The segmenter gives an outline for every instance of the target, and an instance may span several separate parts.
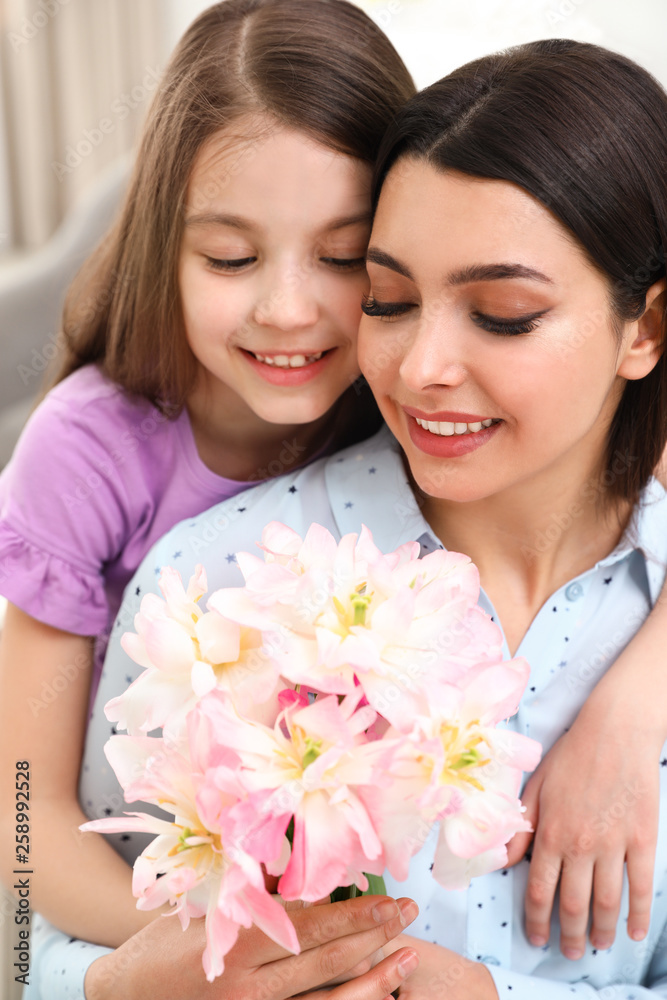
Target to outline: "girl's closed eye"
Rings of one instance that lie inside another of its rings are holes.
[[[239,271],[248,267],[258,259],[254,256],[249,256],[233,258],[216,258],[206,255],[206,260],[209,267],[213,270],[231,273]]]
[[[246,269],[258,260],[256,256],[249,256],[229,258],[219,258],[206,255],[207,265],[213,270],[231,273]],[[332,269],[339,271],[356,272],[365,268],[365,259],[363,255],[349,257],[345,256],[324,256],[320,257],[321,262]]]
[[[355,271],[362,270],[365,266],[365,255],[353,256],[348,256],[343,255],[339,256],[320,256],[321,262],[335,270],[344,271]]]

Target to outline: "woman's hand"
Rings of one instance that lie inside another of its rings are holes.
[[[408,947],[413,949],[419,956],[419,965],[400,988],[399,993],[401,1000],[436,1000],[442,996],[450,1000],[498,1000],[498,994],[492,976],[484,965],[467,959],[447,948],[405,935],[400,935],[385,948],[386,952]]]
[[[657,831],[659,782],[658,757],[664,736],[650,727],[640,725],[628,693],[621,706],[596,695],[597,689],[586,702],[571,729],[551,749],[529,781],[521,798],[535,831],[526,901],[526,934],[536,947],[548,942],[555,890],[560,879],[561,950],[566,957],[576,960],[583,954],[592,896],[591,944],[597,949],[608,949],[614,941],[621,901],[624,861],[628,867],[629,895],[628,936],[641,941],[648,932]],[[515,864],[526,852],[532,835],[519,833],[510,843],[508,864]]]
[[[114,952],[95,961],[86,974],[85,989],[87,1000],[111,1000],[121,995],[125,1000],[264,1000],[280,1000],[300,994],[329,997],[333,1000],[385,1000],[416,967],[418,960],[412,948],[401,948],[371,969],[372,958],[378,950],[402,932],[417,916],[418,906],[406,897],[397,901],[385,897],[367,896],[341,902],[297,909],[290,913],[303,951],[297,956],[289,954],[255,927],[240,931],[237,943],[225,958],[225,973],[212,983],[206,982],[201,959],[205,944],[204,920],[193,920],[185,933],[175,917],[161,918],[139,932]],[[362,971],[364,961],[368,967],[354,980],[322,991],[321,985],[353,970]]]

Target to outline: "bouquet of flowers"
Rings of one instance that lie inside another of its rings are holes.
[[[411,542],[383,555],[366,527],[337,541],[317,523],[302,537],[276,521],[262,532],[263,559],[245,552],[236,555],[246,586],[215,591],[203,611],[199,603],[207,589],[205,570],[199,566],[185,589],[177,571],[167,567],[159,579],[163,597],[145,595],[135,622],[136,632],[123,635],[124,650],[146,670],[122,695],[106,704],[106,716],[129,734],[112,736],[104,749],[129,801],[151,802],[165,812],[165,819],[138,812],[87,823],[81,829],[101,832],[142,831],[156,836],[134,864],[133,889],[141,909],[170,903],[185,929],[191,917],[206,917],[207,941],[202,963],[209,982],[219,975],[240,928],[254,924],[287,950],[298,952],[299,944],[287,912],[265,886],[265,874],[279,876],[278,893],[285,899],[315,901],[345,885],[365,892],[386,869],[399,881],[436,823],[439,827],[432,874],[445,888],[465,888],[471,877],[503,866],[510,837],[528,827],[518,796],[522,773],[536,767],[541,748],[535,741],[496,725],[516,711],[530,671],[524,659],[502,660],[500,630],[478,606],[478,571],[466,556],[441,550],[419,558],[420,544]]]

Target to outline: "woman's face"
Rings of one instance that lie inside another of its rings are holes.
[[[251,412],[267,422],[290,425],[311,422],[324,415],[358,375],[356,344],[361,298],[368,285],[364,259],[370,228],[370,166],[299,133],[260,122],[242,123],[213,137],[200,149],[189,183],[184,231],[179,264],[179,284],[188,342],[199,363],[201,380],[211,393],[236,401],[236,413]],[[258,134],[258,138],[241,140],[231,133]]]
[[[456,501],[478,500],[529,482],[553,483],[554,477],[599,474],[609,425],[621,394],[630,327],[620,340],[612,328],[607,284],[558,221],[541,203],[510,182],[469,177],[454,171],[441,172],[420,161],[408,159],[396,163],[383,187],[367,256],[371,287],[359,333],[359,361],[387,423],[403,448],[418,486],[430,495]]]

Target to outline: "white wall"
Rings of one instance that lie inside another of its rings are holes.
[[[407,63],[419,87],[431,83],[466,61],[513,44],[548,37],[570,37],[603,45],[626,54],[651,71],[667,86],[667,58],[665,52],[667,33],[667,0],[502,0],[352,0],[374,17],[386,31]],[[164,0],[168,39],[174,44],[194,17],[210,5],[209,0]]]

